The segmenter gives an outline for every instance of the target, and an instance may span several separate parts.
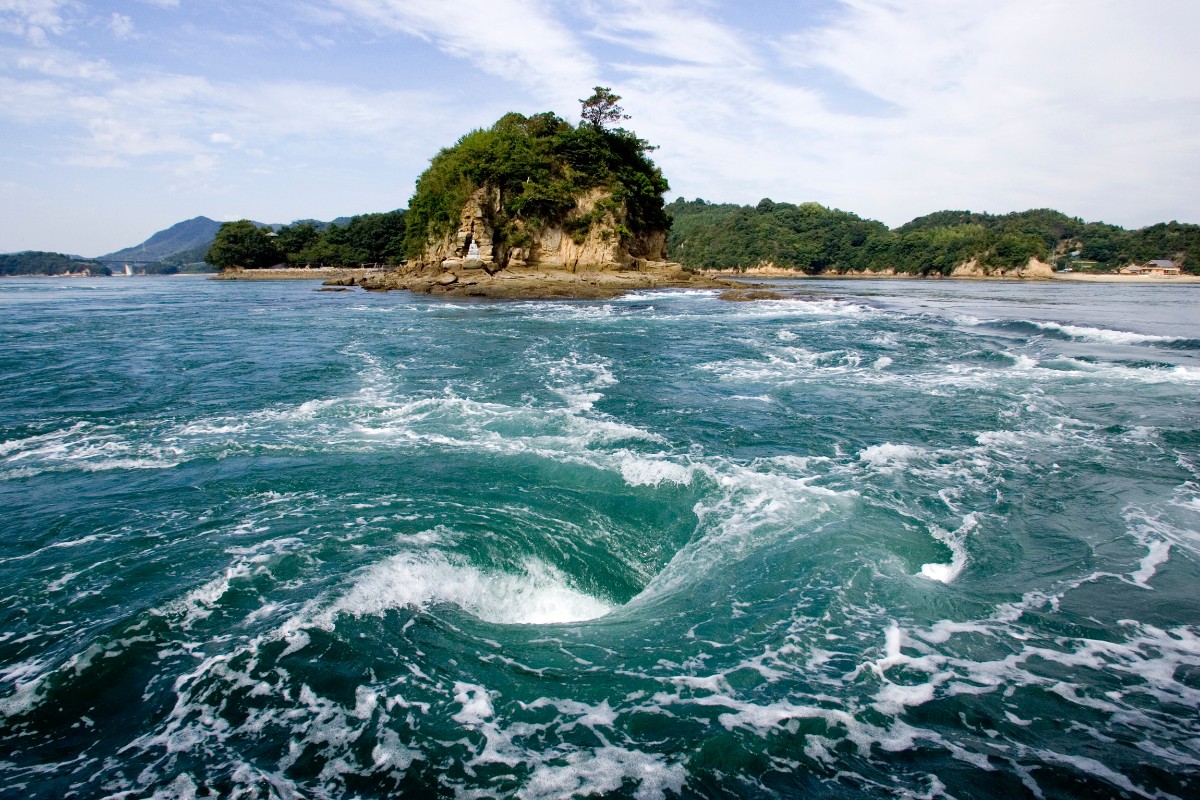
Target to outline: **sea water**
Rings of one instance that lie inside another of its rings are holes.
[[[450,302],[405,294],[317,293],[315,283],[235,283],[182,279],[4,280],[0,292],[0,796],[24,798],[727,797],[1200,797],[1200,287],[874,281],[801,283],[795,298],[732,304],[707,291],[640,292],[612,302]]]

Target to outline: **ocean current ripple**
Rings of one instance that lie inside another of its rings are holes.
[[[1200,777],[1200,291],[1145,286],[861,281],[780,283],[789,299],[727,304],[711,292],[640,292],[612,302],[442,302],[406,294],[315,293],[313,284],[136,279],[5,280],[0,299],[0,796],[29,798],[718,797],[1196,797]]]

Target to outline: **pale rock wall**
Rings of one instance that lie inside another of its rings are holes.
[[[1052,265],[1032,257],[1026,264],[1016,268],[1008,269],[994,269],[981,266],[976,258],[955,267],[951,273],[951,277],[965,277],[1022,278],[1052,278],[1054,273]]]
[[[630,242],[623,242],[616,229],[625,219],[625,209],[620,205],[592,224],[583,240],[578,242],[558,225],[525,231],[518,221],[516,227],[519,232],[528,234],[531,241],[523,247],[508,247],[505,243],[496,241],[495,222],[500,215],[502,200],[499,189],[483,187],[473,192],[461,212],[458,230],[428,245],[421,260],[426,265],[447,268],[484,269],[491,273],[510,267],[520,267],[575,270],[619,270],[637,268],[647,263],[666,260],[666,231],[655,231],[634,236]],[[595,189],[576,198],[576,206],[568,218],[577,219],[591,214],[600,203],[611,198],[611,193],[602,189]],[[479,259],[467,258],[472,241],[478,246]]]

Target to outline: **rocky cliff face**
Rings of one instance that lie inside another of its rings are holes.
[[[627,211],[608,191],[598,188],[575,198],[575,207],[560,224],[534,227],[519,219],[511,221],[503,220],[501,190],[490,187],[482,187],[473,192],[461,212],[457,230],[428,244],[420,260],[422,266],[450,269],[482,269],[491,274],[508,268],[531,268],[575,271],[605,271],[637,269],[666,259],[666,230],[632,234],[625,226]]]
[[[1026,264],[1009,269],[999,268],[989,268],[980,265],[978,259],[973,259],[955,267],[951,273],[951,277],[992,278],[1023,278],[1048,279],[1054,277],[1053,265],[1041,261],[1035,258],[1030,258]]]

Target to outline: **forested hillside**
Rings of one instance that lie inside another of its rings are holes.
[[[1082,271],[1111,271],[1125,264],[1163,258],[1179,261],[1186,272],[1200,273],[1200,226],[1170,222],[1131,231],[1103,223],[1089,223],[1047,208],[1001,215],[960,211],[942,211],[918,218],[891,231],[881,222],[863,219],[854,214],[809,203],[798,205],[762,200],[755,207],[678,199],[666,207],[673,222],[669,239],[669,256],[688,266],[699,268],[746,268],[765,263],[810,273],[860,271],[892,271],[910,274],[949,274],[959,265],[974,261],[983,269],[1013,269],[1033,258]]]
[[[182,254],[208,247],[220,226],[220,223],[204,216],[200,216],[176,224],[154,234],[144,242],[100,257],[106,261],[152,262],[171,259]]]
[[[72,273],[80,273],[86,270],[93,275],[106,275],[110,272],[105,266],[94,261],[80,260],[64,254],[40,251],[27,251],[19,253],[0,254],[0,276],[37,275],[62,275]]]

